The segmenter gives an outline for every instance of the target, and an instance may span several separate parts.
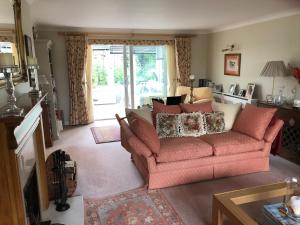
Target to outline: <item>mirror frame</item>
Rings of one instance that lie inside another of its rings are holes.
[[[13,0],[12,3],[14,14],[15,30],[14,28],[15,36],[15,43],[17,51],[18,57],[19,72],[13,76],[13,82],[16,83],[27,82],[28,80],[28,72],[26,68],[26,63],[25,48],[23,31],[22,26],[21,4],[21,0]],[[0,87],[4,87],[6,85],[6,81],[4,80],[0,80]]]

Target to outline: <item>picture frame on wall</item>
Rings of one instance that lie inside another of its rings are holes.
[[[225,54],[224,57],[224,75],[235,76],[240,76],[241,58],[241,54],[239,53],[232,53],[230,54]]]
[[[255,85],[254,83],[248,83],[246,91],[245,98],[250,99],[252,99],[253,93],[254,93]]]

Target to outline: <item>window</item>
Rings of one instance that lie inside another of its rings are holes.
[[[166,51],[166,46],[136,46],[114,45],[93,45],[92,72],[94,111],[96,119],[97,117],[97,108],[102,107],[101,114],[105,114],[103,109],[109,105],[111,108],[106,110],[123,114],[120,111],[124,112],[124,107],[129,107],[133,108],[150,102],[151,97],[167,97],[168,87]],[[118,106],[118,110],[116,109],[112,110],[112,108]]]
[[[12,53],[12,43],[8,42],[0,42],[0,53]],[[4,74],[2,73],[0,73],[0,79],[4,79]]]

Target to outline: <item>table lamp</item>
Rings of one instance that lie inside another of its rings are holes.
[[[275,77],[283,77],[288,75],[286,67],[283,61],[268,61],[261,72],[260,76],[269,77],[273,77],[272,91],[272,95],[270,96],[269,94],[269,99],[266,100],[269,102],[273,102],[274,98],[274,91]]]
[[[7,103],[1,110],[1,117],[10,116],[19,116],[23,113],[23,109],[20,108],[16,106],[16,98],[14,92],[14,86],[12,76],[12,74],[18,71],[18,66],[15,65],[12,53],[0,53],[0,72],[3,73],[6,80],[6,91],[8,96],[7,97]]]

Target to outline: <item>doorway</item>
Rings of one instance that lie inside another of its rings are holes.
[[[117,112],[121,117],[125,116],[125,108],[134,108],[151,102],[151,97],[166,97],[168,89],[167,69],[166,54],[166,46],[139,46],[117,45],[93,45],[92,69],[93,96],[94,114],[95,120],[114,119]]]

